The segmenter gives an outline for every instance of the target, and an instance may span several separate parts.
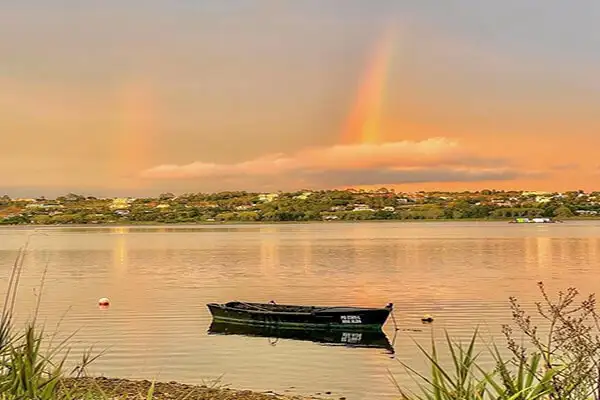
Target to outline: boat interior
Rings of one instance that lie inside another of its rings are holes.
[[[320,309],[326,309],[327,307],[304,306],[292,305],[282,305],[274,303],[249,303],[237,301],[233,301],[225,304],[226,307],[249,311],[281,312],[302,313],[310,313]]]
[[[350,312],[364,310],[373,310],[373,309],[357,307],[321,306],[306,306],[292,305],[276,304],[275,302],[265,303],[251,303],[235,301],[224,304],[225,307],[230,308],[248,311],[278,312],[297,313],[310,313],[322,311]],[[391,309],[392,305],[391,303],[385,307]]]

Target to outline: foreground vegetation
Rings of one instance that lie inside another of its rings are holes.
[[[466,346],[452,341],[446,334],[447,348],[450,354],[451,366],[446,366],[440,361],[439,352],[433,340],[431,351],[419,346],[431,367],[430,375],[419,373],[408,365],[404,365],[406,369],[418,382],[421,393],[415,394],[401,387],[394,381],[403,399],[459,400],[482,399],[517,400],[548,399],[553,400],[600,400],[600,322],[593,294],[578,304],[574,303],[579,293],[573,288],[560,293],[557,300],[552,300],[540,281],[539,286],[543,300],[536,304],[538,315],[532,316],[526,313],[515,298],[510,299],[514,325],[502,327],[510,355],[507,359],[494,343],[488,349],[495,361],[495,368],[485,369],[477,362],[480,354],[476,352],[477,331]],[[534,317],[538,317],[543,324],[540,328],[534,324]]]
[[[385,189],[374,191],[352,190],[337,190],[266,193],[226,192],[208,194],[194,193],[177,196],[170,193],[165,193],[155,198],[100,198],[71,194],[52,199],[41,198],[13,199],[7,196],[0,197],[0,224],[113,224],[158,223],[177,223],[279,221],[363,220],[449,220],[472,219],[507,219],[521,217],[592,218],[600,215],[600,192],[586,193],[579,191],[556,193],[497,191],[488,190],[456,193],[436,192],[398,193]]]
[[[415,393],[396,383],[400,398],[406,400],[532,400],[537,399],[560,400],[600,400],[600,323],[594,294],[577,303],[578,291],[572,288],[558,294],[558,299],[552,300],[540,281],[542,301],[537,304],[538,316],[528,315],[515,298],[509,299],[514,323],[503,327],[509,356],[493,343],[487,349],[495,359],[495,367],[487,368],[479,363],[476,342],[479,336],[476,331],[466,346],[455,342],[446,334],[447,349],[450,355],[450,367],[444,364],[433,339],[430,351],[417,344],[430,364],[430,374],[424,374],[403,363],[406,370],[418,383],[421,393]],[[13,321],[14,309],[25,250],[21,250],[10,274],[0,321],[0,400],[70,400],[81,399],[98,400],[121,399],[194,399],[231,400],[301,399],[297,397],[278,396],[247,391],[235,391],[218,387],[192,386],[175,383],[159,383],[87,377],[87,367],[97,358],[85,351],[80,362],[70,370],[65,367],[69,338],[55,343],[55,337],[47,335],[35,325],[40,297],[32,319],[22,331],[15,330]],[[538,328],[534,322],[536,317],[544,324]]]

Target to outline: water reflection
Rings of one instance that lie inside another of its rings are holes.
[[[237,324],[231,324],[213,321],[208,330],[208,334],[233,335],[268,338],[271,345],[276,345],[278,340],[282,339],[302,341],[309,341],[323,345],[340,346],[359,348],[374,348],[385,349],[390,354],[395,354],[394,348],[383,331],[351,332],[338,331],[279,328],[271,326],[249,326]]]
[[[277,242],[277,238],[272,236],[266,236],[262,238],[260,248],[260,261],[261,273],[264,278],[269,279],[273,277],[278,271],[280,266],[279,253],[279,247]]]
[[[122,274],[123,272],[127,270],[128,251],[127,240],[126,236],[129,232],[129,228],[125,227],[114,227],[116,228],[111,228],[110,232],[113,234],[118,235],[115,240],[114,252],[113,261],[113,265],[118,274]]]

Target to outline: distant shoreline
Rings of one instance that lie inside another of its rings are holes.
[[[377,223],[446,223],[457,222],[461,223],[474,222],[490,222],[488,223],[500,222],[509,223],[514,220],[513,218],[499,219],[473,218],[464,218],[462,219],[398,219],[344,220],[320,221],[213,221],[191,222],[153,222],[121,221],[113,223],[83,224],[28,224],[0,225],[0,228],[28,228],[73,227],[110,227],[177,226],[226,226],[249,225],[298,225],[321,224],[354,224]],[[600,221],[600,216],[596,217],[585,217],[563,218],[561,222],[549,223],[516,223],[510,225],[553,225],[566,222],[595,221]]]
[[[563,193],[531,192],[496,192],[492,191],[449,193],[438,192],[398,193],[382,188],[376,191],[366,192],[347,190],[305,191],[296,192],[254,193],[244,192],[194,193],[178,196],[166,192],[155,198],[103,198],[87,197],[71,193],[54,199],[12,199],[7,196],[0,197],[0,225],[49,226],[131,226],[162,225],[179,226],[273,224],[284,223],[361,222],[365,221],[388,222],[508,221],[515,218],[545,218],[550,217],[562,220],[600,220],[600,192],[584,193],[580,191]]]

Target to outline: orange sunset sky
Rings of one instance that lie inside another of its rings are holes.
[[[133,195],[228,190],[261,191],[384,186],[407,191],[501,189],[564,191],[573,189],[600,190],[600,85],[597,74],[600,69],[600,2],[584,0],[572,3],[556,0],[486,2],[473,0],[418,1],[382,0],[276,1],[272,0],[168,1],[148,0],[88,2],[28,0],[7,2],[0,13],[0,176],[0,192],[14,196],[55,195],[71,192],[99,195]]]

